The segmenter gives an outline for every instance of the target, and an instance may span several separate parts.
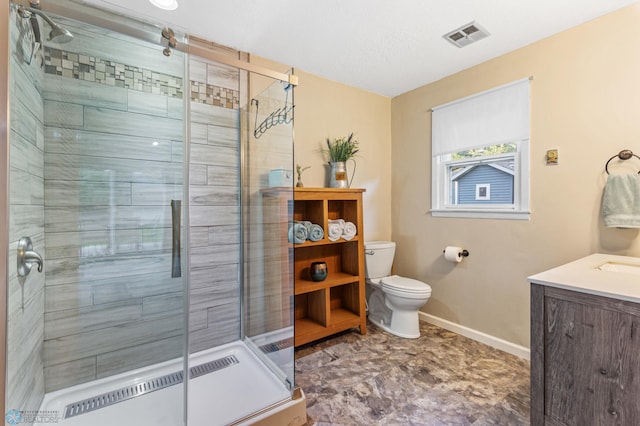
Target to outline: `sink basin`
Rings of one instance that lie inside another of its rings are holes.
[[[537,274],[530,276],[529,281],[534,284],[553,287],[627,301],[640,304],[640,257],[624,256],[600,253],[595,253],[577,260]]]
[[[615,262],[606,262],[595,268],[597,269],[605,271],[630,274],[640,275],[640,264],[631,263]]]

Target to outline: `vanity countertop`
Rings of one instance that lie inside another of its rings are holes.
[[[634,257],[596,253],[552,269],[527,277],[531,283],[549,286],[633,302],[640,303],[640,258]]]

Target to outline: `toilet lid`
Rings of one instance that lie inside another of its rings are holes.
[[[416,280],[395,275],[394,276],[384,277],[381,281],[383,290],[385,287],[411,293],[431,293],[431,289],[429,285],[423,282]]]

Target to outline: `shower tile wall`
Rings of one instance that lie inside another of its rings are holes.
[[[195,352],[239,339],[240,335],[239,230],[239,73],[237,69],[199,59],[191,59],[190,64],[191,96],[190,195],[191,256],[190,304],[190,352]]]
[[[44,274],[37,272],[36,268],[25,278],[18,278],[15,258],[19,239],[25,235],[32,239],[34,250],[43,253],[45,241],[44,235],[43,150],[44,145],[43,128],[43,101],[39,90],[43,76],[40,66],[41,61],[38,55],[32,58],[32,35],[28,20],[20,19],[13,10],[10,15],[11,23],[11,58],[10,93],[11,100],[10,147],[10,242],[7,262],[8,268],[7,375],[7,409],[28,410],[38,410],[44,394],[44,382],[42,352],[44,327]]]
[[[196,101],[192,101],[191,196],[192,281],[190,318],[191,352],[239,338],[238,236],[238,188],[237,109],[238,88],[212,83],[217,69],[205,66],[208,80],[185,86],[182,77],[184,67],[179,52],[166,59],[157,46],[125,41],[123,35],[111,38],[91,33],[86,27],[75,27],[64,21],[76,37],[71,44],[55,46],[46,50],[44,94],[46,277],[45,297],[44,356],[46,392],[182,356],[184,342],[183,279],[171,277],[171,199],[182,199],[183,170],[184,94],[196,87]],[[223,70],[224,82],[228,81],[230,70]]]
[[[182,199],[183,81],[183,61],[179,55],[166,59],[157,47],[93,34],[85,27],[76,27],[64,22],[76,36],[73,43],[45,48],[44,111],[46,272],[44,346],[45,382],[47,392],[181,356],[184,344],[183,279],[171,277],[171,199]]]

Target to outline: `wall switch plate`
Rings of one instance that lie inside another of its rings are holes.
[[[546,151],[546,164],[549,165],[557,165],[558,163],[558,149],[552,149]]]

